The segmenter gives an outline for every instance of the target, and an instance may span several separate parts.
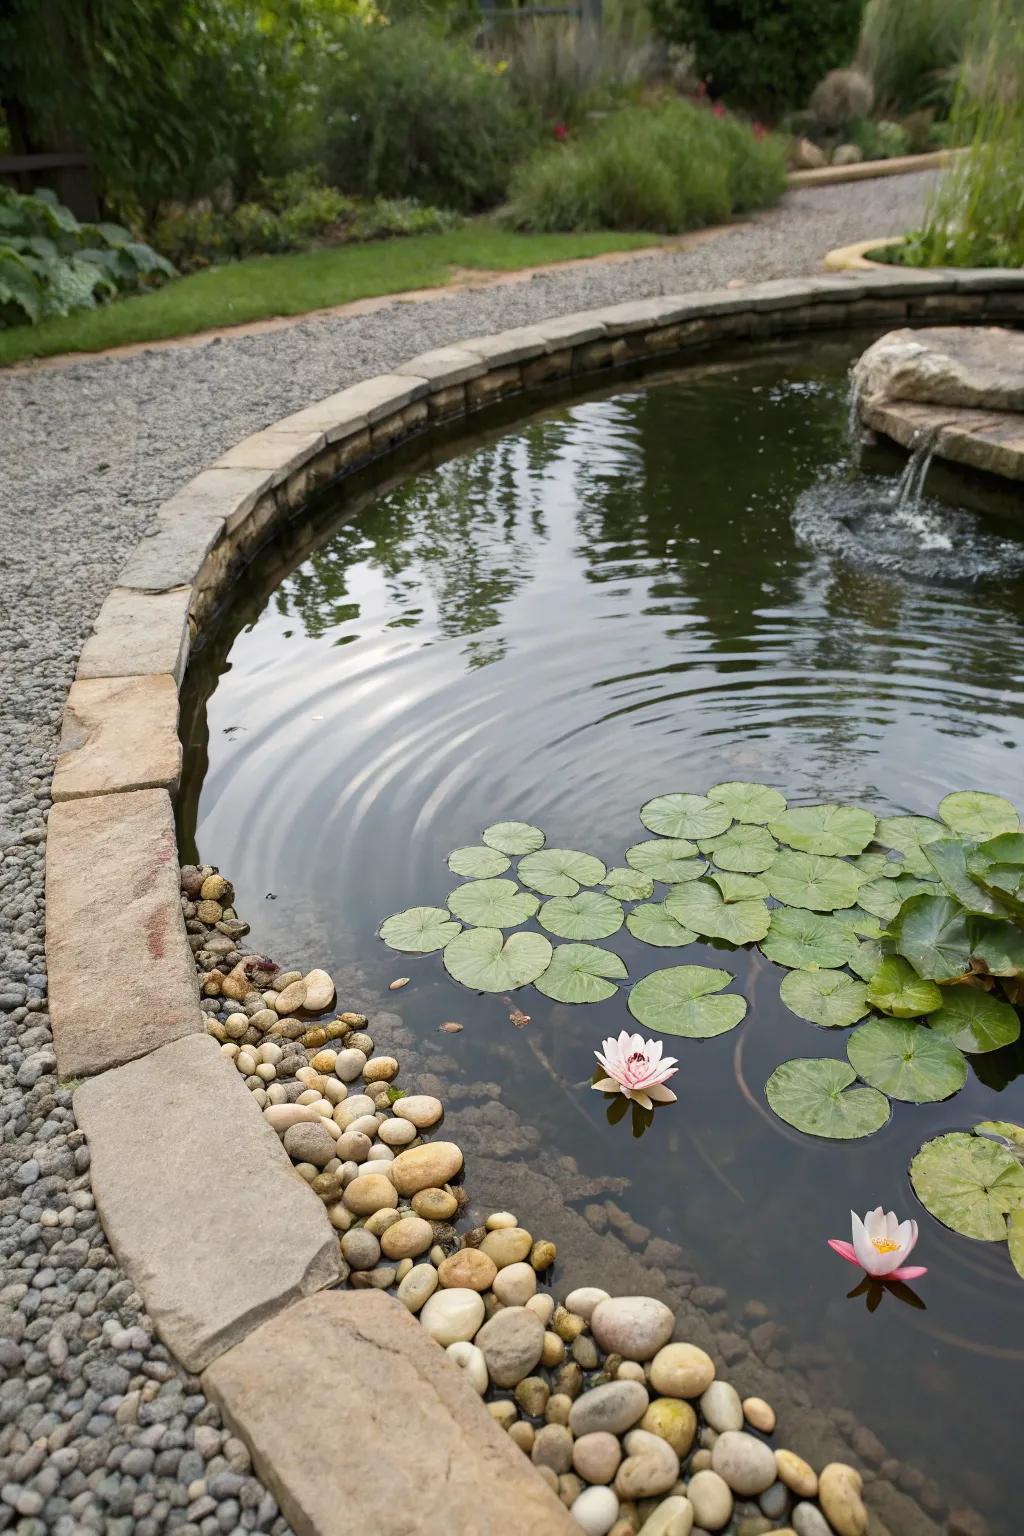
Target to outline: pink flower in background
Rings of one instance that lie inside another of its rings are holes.
[[[853,1244],[841,1240],[829,1239],[829,1246],[848,1262],[863,1269],[868,1275],[879,1280],[908,1281],[924,1275],[928,1270],[921,1266],[906,1266],[903,1261],[908,1258],[918,1239],[918,1225],[913,1219],[899,1223],[894,1212],[884,1212],[880,1206],[866,1214],[863,1220],[851,1211]]]
[[[699,80],[697,87],[697,95],[699,98],[703,98],[707,96],[707,83],[703,80]]]
[[[675,1058],[662,1058],[663,1047],[661,1041],[645,1040],[641,1035],[622,1031],[616,1039],[612,1037],[603,1041],[603,1051],[595,1051],[595,1056],[608,1075],[592,1085],[597,1091],[622,1093],[625,1097],[638,1103],[645,1109],[651,1109],[655,1103],[675,1103],[676,1095],[663,1085],[677,1070]]]
[[[760,141],[767,137],[768,131],[760,121],[754,121],[752,125],[752,129],[755,139]]]
[[[568,127],[564,122],[559,121],[554,124],[553,133],[556,140],[563,141],[568,138]]]
[[[714,115],[719,118],[723,118],[726,116],[727,110],[723,102],[715,102],[712,108],[713,114]]]

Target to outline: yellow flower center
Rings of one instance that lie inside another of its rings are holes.
[[[897,1251],[901,1244],[887,1238],[873,1238],[871,1241],[873,1246],[880,1255],[885,1255]]]

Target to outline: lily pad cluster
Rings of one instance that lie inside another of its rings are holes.
[[[936,1219],[959,1234],[981,1241],[1007,1242],[1011,1259],[1018,1273],[1024,1278],[1024,1127],[1005,1121],[985,1121],[974,1126],[973,1133],[953,1132],[931,1139],[923,1145],[910,1164],[910,1176],[917,1198]]]
[[[967,1078],[966,1054],[994,1051],[1018,1039],[1024,992],[1024,837],[1017,810],[1003,797],[976,791],[955,792],[940,802],[937,819],[912,815],[877,818],[867,809],[834,803],[790,807],[776,788],[733,780],[698,794],[680,791],[651,798],[639,811],[648,836],[626,849],[622,865],[610,869],[592,853],[548,846],[541,828],[513,820],[486,827],[479,845],[457,848],[448,858],[450,872],[462,878],[442,907],[414,907],[385,920],[379,935],[403,954],[441,952],[444,968],[456,981],[481,992],[504,992],[532,983],[546,996],[565,1005],[604,1002],[629,980],[623,960],[600,944],[622,930],[657,950],[685,948],[701,939],[735,947],[757,945],[763,957],[785,969],[779,998],[795,1015],[823,1029],[850,1029],[846,1061],[800,1058],[777,1067],[765,1088],[773,1112],[800,1131],[833,1139],[856,1139],[876,1132],[890,1117],[890,1101],[937,1102],[957,1093]],[[676,963],[637,979],[626,995],[629,1013],[645,1029],[691,1038],[711,1038],[735,1028],[748,1012],[745,998],[727,989],[734,976],[726,969]]]

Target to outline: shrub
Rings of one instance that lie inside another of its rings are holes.
[[[957,71],[966,48],[971,27],[983,5],[983,0],[868,0],[862,31],[858,60],[872,79],[879,104],[887,110],[907,112],[924,107],[933,107],[944,115],[949,110],[955,88]]]
[[[149,246],[134,240],[128,231],[115,224],[82,224],[47,191],[25,197],[0,184],[0,326],[30,323],[65,314],[73,309],[94,307],[97,302],[140,289],[175,274],[173,266]]]
[[[506,48],[499,50],[504,56],[510,88],[527,109],[549,122],[579,123],[590,109],[620,104],[623,97],[652,78],[656,64],[656,49],[648,39],[639,37],[635,24],[629,31],[584,25],[575,19],[539,18],[517,25]]]
[[[816,123],[828,131],[837,131],[869,115],[875,102],[870,79],[858,69],[837,69],[831,71],[821,80],[812,93],[809,104],[810,111]]]
[[[860,148],[866,160],[881,160],[903,156],[910,152],[909,138],[901,124],[886,120],[875,121],[866,119],[848,126],[847,140]]]
[[[467,211],[497,203],[506,191],[511,170],[527,142],[527,121],[504,75],[481,58],[466,41],[446,37],[426,23],[410,20],[387,25],[352,22],[339,31],[339,46],[322,64],[323,157],[328,180],[350,194],[370,197],[413,198]]]
[[[761,137],[738,121],[682,101],[667,100],[655,106],[627,108],[596,125],[580,139],[551,147],[522,166],[514,178],[511,201],[503,216],[516,227],[538,231],[577,230],[597,228],[657,230],[671,234],[726,219],[733,212],[764,205],[780,196],[786,185],[785,151],[782,142],[770,136]]]
[[[828,70],[848,64],[857,43],[864,0],[650,0],[655,27],[668,42],[694,44],[697,64],[713,95],[773,116],[789,108],[802,107],[814,85]]]

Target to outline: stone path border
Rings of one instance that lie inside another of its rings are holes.
[[[418,1529],[566,1534],[577,1528],[507,1437],[494,1437],[479,1401],[454,1364],[423,1355],[398,1301],[382,1296],[316,1296],[338,1279],[337,1241],[319,1199],[291,1170],[288,1155],[206,1030],[179,902],[171,797],[179,780],[178,693],[190,645],[254,552],[316,492],[417,434],[552,381],[597,379],[638,360],[689,359],[713,344],[853,325],[1024,320],[1024,273],[993,270],[925,273],[892,270],[882,273],[846,273],[625,303],[439,348],[299,411],[240,442],[163,504],[153,533],[140,541],[101,610],[68,697],[47,847],[47,951],[51,1013],[59,1074],[86,1079],[73,1095],[76,1115],[91,1144],[94,1196],[109,1239],[166,1344],[203,1383],[251,1446],[256,1463],[298,1535],[352,1530],[357,1512],[343,1448],[325,1458],[303,1437],[309,1424],[355,1434],[343,1371],[368,1414],[370,1393],[357,1388],[384,1368],[432,1399],[420,1437],[410,1433],[402,1410],[409,1393],[392,1393],[373,1402],[372,1472],[423,1489],[413,1467],[426,1433],[440,1449],[430,1472],[445,1482],[443,1514]],[[393,1532],[379,1513],[372,1528]]]
[[[838,166],[830,165],[791,173],[788,184],[793,188],[831,185],[878,178],[896,176],[945,168],[966,152],[963,148],[938,150],[921,154],[895,157],[885,160],[863,161],[848,165]]]

